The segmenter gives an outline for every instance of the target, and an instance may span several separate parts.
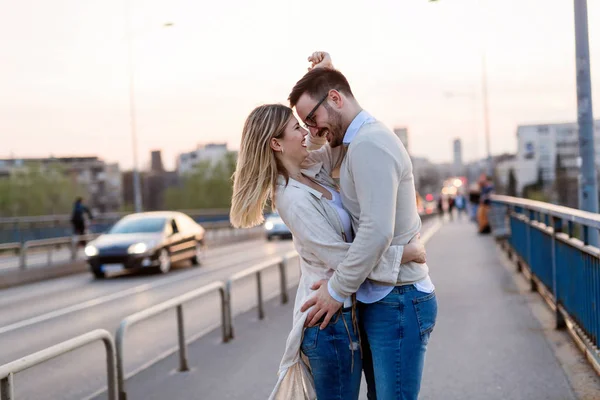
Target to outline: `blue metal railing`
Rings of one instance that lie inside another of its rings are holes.
[[[504,196],[492,196],[492,206],[507,208],[508,213],[506,223],[510,228],[506,241],[517,255],[517,264],[526,266],[532,275],[532,289],[536,288],[540,282],[546,295],[556,308],[557,328],[565,328],[565,319],[574,324],[576,333],[580,335],[588,353],[600,367],[600,249],[587,243],[590,230],[600,230],[600,215],[569,208],[536,201]],[[577,231],[581,234],[581,239],[574,236]]]

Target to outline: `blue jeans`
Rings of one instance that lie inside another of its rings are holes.
[[[437,312],[437,302],[435,292],[429,294],[420,292],[412,285],[396,286],[391,293],[378,302],[370,304],[359,304],[361,318],[360,322],[363,353],[363,366],[367,383],[369,400],[414,400],[418,398],[427,345],[436,320]]]
[[[358,344],[358,333],[353,329],[351,312],[347,311],[336,315],[324,330],[320,330],[319,325],[305,329],[301,350],[308,357],[314,380],[318,400],[358,400],[362,371],[361,353]]]

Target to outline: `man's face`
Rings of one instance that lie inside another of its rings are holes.
[[[331,106],[327,98],[319,104],[322,99],[314,99],[306,93],[300,97],[296,106],[296,110],[299,116],[313,136],[317,136],[321,137],[325,136],[331,147],[337,147],[343,144],[343,139],[345,132],[342,123],[341,113],[335,108]]]

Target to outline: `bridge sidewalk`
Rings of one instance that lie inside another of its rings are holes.
[[[439,301],[438,323],[430,341],[421,395],[422,399],[466,400],[497,399],[525,400],[548,399],[576,399],[566,376],[544,335],[542,326],[534,316],[507,269],[501,264],[492,238],[478,236],[473,225],[465,221],[447,222],[428,244],[428,258]],[[221,344],[218,331],[213,332],[189,346],[189,358],[192,371],[185,373],[176,373],[177,359],[176,354],[134,376],[127,382],[129,399],[201,399],[205,400],[244,399],[266,399],[276,380],[276,373],[291,321],[291,304],[283,306],[272,300],[266,307],[266,320],[258,321],[254,311],[235,318],[236,339],[228,344]]]

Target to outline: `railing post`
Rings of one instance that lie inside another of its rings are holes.
[[[282,304],[287,304],[288,302],[287,283],[287,269],[288,259],[285,255],[279,264],[280,275],[281,295],[281,300]]]
[[[71,245],[71,259],[72,261],[76,260],[77,254],[78,245],[79,241],[79,237],[75,235],[72,236]]]
[[[590,237],[589,230],[590,228],[586,225],[581,225],[583,232],[583,241],[586,246],[590,244]]]
[[[234,330],[232,314],[232,283],[230,279],[226,283],[226,289],[225,287],[226,295],[226,301],[228,305],[226,313],[228,334],[227,332],[227,341],[234,339]]]
[[[49,250],[47,254],[47,265],[50,266],[52,265],[52,256],[54,248],[54,246],[49,246],[48,250]]]
[[[556,238],[558,233],[562,232],[562,218],[552,217],[552,225],[553,229],[552,242],[552,279],[553,285],[552,290],[556,307],[555,312],[555,328],[558,330],[566,328],[566,323],[564,317],[559,309],[560,299],[558,291],[557,272],[557,255],[558,251],[557,249]]]
[[[117,331],[115,339],[116,350],[117,370],[117,377],[118,399],[121,400],[127,400],[127,396],[125,384],[124,371],[124,338],[127,327],[126,321],[122,321]]]
[[[28,242],[24,242],[21,249],[20,255],[20,259],[19,268],[22,269],[26,269],[27,257]]]
[[[258,309],[258,317],[260,320],[264,319],[265,314],[264,313],[263,303],[262,288],[262,284],[261,271],[257,271],[256,274],[257,287]]]
[[[178,332],[179,352],[180,366],[179,371],[182,372],[189,371],[188,363],[187,358],[187,347],[185,337],[183,308],[181,304],[176,307],[177,317]]]
[[[222,335],[222,339],[224,343],[228,342],[229,337],[228,336],[228,325],[227,327],[228,321],[227,315],[228,303],[226,297],[226,292],[223,288],[219,288],[219,290],[221,301],[221,315]]]
[[[107,388],[108,400],[117,400],[118,396],[116,377],[116,366],[115,347],[113,341],[110,339],[104,338],[103,341],[105,346],[106,352],[107,368],[108,386]]]
[[[3,400],[14,400],[14,395],[13,388],[14,384],[13,377],[13,373],[10,373],[7,377],[0,379],[0,399]]]

